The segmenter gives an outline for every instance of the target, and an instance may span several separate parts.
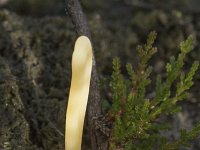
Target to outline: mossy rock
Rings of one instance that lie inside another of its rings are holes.
[[[29,125],[23,113],[24,113],[24,106],[22,101],[20,97],[19,90],[16,81],[15,77],[13,76],[12,75],[9,67],[5,60],[1,57],[0,58],[0,105],[0,114],[1,118],[0,123],[0,149],[8,150],[15,149],[19,150],[22,149],[26,149],[30,147],[29,134],[30,134]]]
[[[71,63],[72,45],[75,37],[71,25],[66,24],[66,20],[59,17],[51,18],[41,19],[22,18],[5,10],[0,12],[0,64],[0,86],[1,104],[0,113],[1,117],[0,130],[0,146],[6,150],[13,149],[19,150],[36,149],[64,149],[64,135],[65,115],[67,92],[70,84],[71,72]]]

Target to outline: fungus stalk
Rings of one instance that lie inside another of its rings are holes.
[[[89,92],[90,83],[92,67],[92,48],[90,40],[85,36],[80,36],[77,40],[75,44],[74,50],[72,58],[72,77],[70,91],[69,95],[67,111],[66,116],[65,140],[65,150],[79,150],[81,149],[82,137],[83,127],[86,110]]]

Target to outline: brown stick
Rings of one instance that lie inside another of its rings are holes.
[[[101,114],[100,100],[101,100],[100,96],[99,87],[99,79],[96,70],[96,63],[94,55],[93,56],[93,61],[92,76],[91,80],[89,97],[88,108],[87,113],[89,129],[90,129],[91,143],[92,150],[103,149],[105,149],[101,146],[104,140],[103,139],[99,132],[95,130],[93,122],[93,118],[97,115]],[[91,34],[88,27],[87,20],[82,10],[79,0],[65,0],[66,4],[66,9],[67,13],[70,17],[75,28],[75,30],[78,36],[84,35],[90,38],[91,40]]]
[[[81,6],[79,2],[79,0],[65,0],[66,4],[66,11],[72,21],[73,24],[75,28],[75,30],[78,36],[84,35],[89,37],[91,40],[91,34],[89,30],[88,23],[87,25],[87,20],[82,10]]]

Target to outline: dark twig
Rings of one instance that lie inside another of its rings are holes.
[[[66,4],[66,13],[70,16],[70,20],[71,19],[76,31],[78,36],[84,35],[90,38],[91,38],[91,36],[87,22],[87,20],[82,10],[81,6],[79,2],[79,0],[65,0]]]
[[[96,69],[95,57],[93,57],[93,63],[92,76],[91,80],[89,98],[87,115],[88,119],[89,130],[90,128],[91,142],[92,150],[101,149],[103,149],[101,145],[102,145],[103,140],[102,137],[98,131],[96,130],[95,129],[92,117],[93,118],[97,115],[101,114],[100,100],[99,83],[99,79],[97,74]],[[78,36],[84,35],[90,38],[91,40],[91,33],[90,33],[86,18],[82,10],[79,0],[65,0],[66,4],[66,9],[67,13],[70,17],[75,28],[75,30]]]

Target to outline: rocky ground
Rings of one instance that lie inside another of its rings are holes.
[[[0,150],[30,150],[60,150],[64,149],[64,131],[66,102],[70,85],[71,71],[71,58],[73,46],[76,36],[69,18],[65,15],[64,6],[64,2],[59,2],[57,6],[55,0],[50,3],[37,1],[34,4],[32,0],[19,0],[18,2],[11,0],[6,2],[0,3],[1,7],[0,12],[0,117]],[[97,62],[97,67],[101,81],[103,108],[105,111],[110,98],[109,85],[112,69],[112,58],[116,56],[120,56],[123,66],[126,62],[137,63],[137,59],[135,51],[136,45],[143,43],[150,31],[155,30],[159,33],[156,43],[158,47],[158,52],[152,59],[151,64],[154,69],[152,80],[154,80],[157,74],[164,74],[165,67],[164,67],[170,56],[178,54],[178,44],[191,34],[196,38],[196,44],[194,50],[187,59],[185,70],[188,69],[193,60],[200,60],[200,13],[197,9],[191,10],[191,6],[186,8],[184,4],[178,5],[170,2],[170,9],[164,8],[162,4],[157,6],[150,0],[144,5],[140,5],[131,0],[112,0],[108,2],[104,1],[89,1],[83,0],[83,5],[87,15],[92,34],[94,49]],[[183,111],[168,119],[172,122],[173,128],[168,134],[172,139],[177,137],[177,130],[181,128],[191,129],[192,126],[200,120],[200,112],[199,71],[195,80],[195,85],[191,90],[189,99],[180,104],[183,106]],[[200,149],[200,144],[197,138],[193,145],[194,150]],[[88,145],[87,134],[85,134],[84,148]],[[149,95],[154,93],[150,90]]]

